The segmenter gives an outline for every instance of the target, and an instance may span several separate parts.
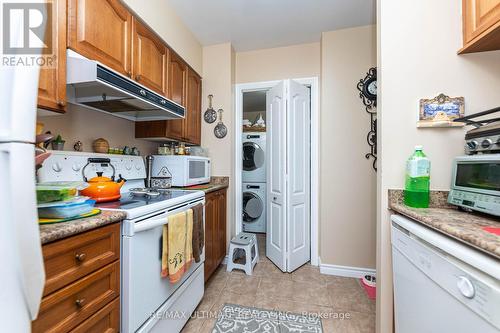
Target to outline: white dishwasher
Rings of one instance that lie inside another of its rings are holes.
[[[392,214],[392,242],[395,313],[395,333],[487,333],[500,332],[500,261],[402,216]]]

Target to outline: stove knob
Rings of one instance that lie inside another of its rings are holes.
[[[482,141],[481,146],[482,148],[486,149],[492,146],[493,142],[491,139],[486,139]]]
[[[457,282],[457,286],[461,294],[465,297],[471,299],[473,298],[475,294],[475,290],[474,286],[470,280],[467,277],[463,276],[459,276],[459,278]]]
[[[56,162],[56,163],[52,165],[52,169],[56,172],[60,172],[62,171],[62,167],[60,163],[58,162]]]
[[[72,165],[72,169],[75,171],[80,171],[82,166],[80,164],[76,164],[76,163]]]
[[[476,150],[478,146],[478,142],[476,141],[471,141],[467,142],[467,147],[471,150]]]

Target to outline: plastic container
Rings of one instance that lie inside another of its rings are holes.
[[[84,182],[50,182],[46,183],[40,183],[36,185],[37,202],[40,204],[50,202],[67,200],[77,196],[79,190],[86,188],[88,184]]]
[[[369,298],[373,300],[376,299],[376,286],[375,277],[370,275],[365,275],[364,277],[360,279],[361,284],[365,290],[366,293],[368,297]]]
[[[56,206],[42,207],[38,207],[38,214],[40,218],[51,218],[56,219],[73,217],[91,212],[95,204],[95,200],[87,200],[83,202],[76,202],[62,203]]]
[[[408,159],[406,167],[406,174],[404,196],[404,203],[408,206],[418,208],[426,208],[429,206],[430,186],[430,161],[422,150],[422,146],[416,146],[414,154]]]

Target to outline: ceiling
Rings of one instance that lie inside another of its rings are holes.
[[[266,110],[266,92],[267,91],[263,90],[262,91],[258,91],[246,92],[243,93],[243,112],[261,111],[261,112]]]
[[[204,46],[227,42],[231,42],[236,51],[244,51],[284,46],[303,43],[316,42],[320,40],[321,32],[371,24],[375,23],[375,0],[212,0],[208,1],[194,0],[165,0],[169,2],[182,20]]]

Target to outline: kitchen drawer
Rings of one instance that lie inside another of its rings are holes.
[[[119,295],[120,282],[119,273],[120,269],[119,260],[105,267],[50,295],[42,299],[40,309],[37,320],[32,322],[32,332],[66,332],[74,328],[102,308]]]
[[[43,253],[46,277],[45,289],[43,295],[45,296],[110,263],[118,259],[120,252],[120,223],[107,226],[52,243],[43,246]]]
[[[120,299],[116,298],[115,300],[108,304],[103,308],[86,320],[70,332],[74,333],[95,332],[103,332],[110,333],[119,331],[120,320]]]

